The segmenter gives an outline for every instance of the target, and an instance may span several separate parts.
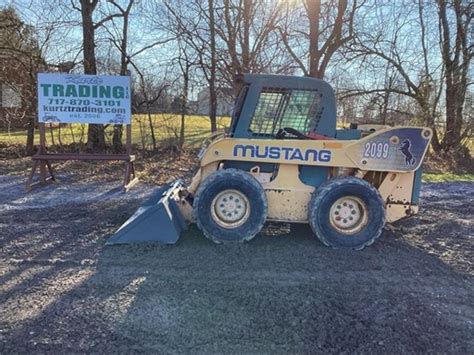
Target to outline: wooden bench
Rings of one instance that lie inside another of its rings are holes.
[[[27,191],[30,191],[36,184],[45,185],[48,181],[56,181],[51,164],[51,161],[67,160],[90,161],[125,161],[125,174],[123,182],[123,187],[125,191],[127,191],[138,182],[138,178],[136,177],[134,164],[136,156],[128,153],[124,154],[106,154],[84,153],[47,153],[45,143],[45,130],[44,123],[40,123],[40,144],[38,153],[33,156],[32,155],[33,165],[26,184]],[[131,152],[131,126],[127,124],[127,152]],[[38,167],[39,165],[39,181],[34,183],[33,182],[33,178]],[[49,172],[49,177],[46,173]]]
[[[135,161],[135,155],[121,154],[97,154],[75,153],[58,153],[52,154],[46,153],[42,154],[38,153],[31,157],[34,160],[94,160],[99,161],[104,160],[127,161],[131,162]]]

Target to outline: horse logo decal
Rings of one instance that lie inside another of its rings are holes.
[[[416,161],[410,149],[411,148],[411,144],[410,140],[407,139],[403,141],[400,149],[402,153],[405,157],[405,164],[408,166],[414,165]]]

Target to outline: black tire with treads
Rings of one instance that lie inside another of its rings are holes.
[[[244,171],[232,168],[217,171],[208,176],[200,186],[196,193],[193,204],[193,215],[199,228],[207,238],[217,243],[240,242],[248,241],[255,237],[262,228],[266,220],[267,214],[267,201],[265,191],[259,182],[251,175]],[[211,215],[211,204],[216,195],[227,189],[234,189],[245,195],[249,202],[250,206],[250,214],[247,220],[240,226],[233,228],[225,228],[215,222]]]
[[[312,197],[310,203],[308,217],[309,223],[316,236],[326,245],[335,248],[346,248],[360,250],[367,246],[372,244],[381,235],[386,219],[385,206],[378,190],[366,181],[352,176],[343,176],[330,179],[317,188]],[[335,201],[345,196],[353,196],[358,198],[365,204],[367,209],[368,221],[361,230],[351,235],[343,234],[331,225],[330,218],[330,210]]]

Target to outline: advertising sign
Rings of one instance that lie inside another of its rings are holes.
[[[105,76],[56,73],[39,73],[38,78],[38,106],[39,122],[46,123],[80,123],[103,124],[130,124],[131,108],[130,76]]]

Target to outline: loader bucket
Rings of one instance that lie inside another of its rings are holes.
[[[152,194],[152,196],[140,206],[133,216],[129,218],[107,242],[106,245],[139,243],[144,242],[157,242],[165,244],[175,244],[179,238],[182,231],[186,229],[186,222],[176,202],[173,197],[181,187],[181,182],[177,181],[160,188]]]

